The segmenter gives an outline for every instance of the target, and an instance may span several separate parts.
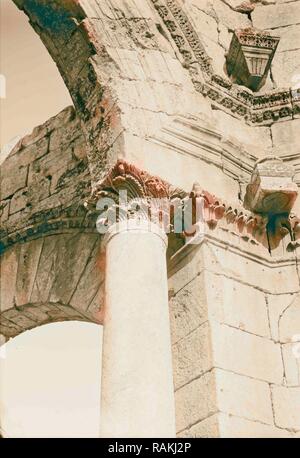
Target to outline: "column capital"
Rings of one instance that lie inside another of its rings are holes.
[[[175,187],[166,181],[157,176],[153,176],[146,171],[140,169],[134,165],[122,159],[118,159],[115,165],[110,170],[104,179],[97,183],[94,187],[90,201],[91,204],[96,203],[100,198],[107,197],[111,198],[117,202],[120,190],[126,190],[128,194],[129,199],[163,198],[172,199],[176,197],[183,197],[186,193],[181,189]]]
[[[103,180],[97,183],[86,206],[97,210],[100,214],[97,223],[98,228],[103,226],[116,226],[116,222],[124,230],[132,230],[133,227],[153,232],[154,225],[159,227],[154,232],[159,232],[164,228],[166,233],[170,230],[170,202],[176,199],[183,199],[186,194],[184,191],[173,186],[159,177],[154,176],[123,160],[119,159],[111,169]],[[119,230],[115,227],[109,229],[110,234]]]

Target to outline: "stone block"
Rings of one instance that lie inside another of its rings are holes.
[[[230,415],[233,415],[255,421],[259,421],[268,424],[273,424],[273,416],[270,389],[268,383],[222,370],[216,369],[215,371],[216,377],[217,397],[219,410]]]
[[[15,289],[17,274],[19,258],[19,246],[15,246],[5,252],[1,257],[0,261],[1,265],[0,286],[0,307],[1,313],[15,306]]]
[[[27,243],[20,246],[19,260],[18,267],[16,283],[15,297],[16,305],[19,306],[24,305],[29,303],[34,281],[36,274],[40,258],[44,240],[41,238]]]
[[[193,4],[189,10],[189,15],[191,22],[196,30],[200,36],[204,36],[208,38],[218,44],[218,25],[216,20],[213,16],[208,14],[200,9],[197,4]],[[210,57],[214,57],[212,54]]]
[[[299,26],[297,25],[291,25],[293,26],[289,26],[276,29],[276,35],[277,33],[280,37],[280,42],[278,46],[277,51],[278,53],[288,51],[295,49],[299,47],[298,45],[300,42],[300,33]]]
[[[100,241],[95,245],[94,249],[82,274],[70,301],[70,305],[76,309],[86,311],[96,295],[96,294],[104,280],[105,265],[103,264],[104,260],[103,261],[100,255]]]
[[[4,317],[15,325],[16,325],[23,331],[33,328],[36,326],[36,321],[26,316],[21,313],[16,309],[11,309],[7,311],[6,311],[4,315]]]
[[[289,305],[283,312],[280,318],[279,323],[279,338],[281,343],[293,342],[295,336],[300,335],[300,294],[298,294]]]
[[[231,327],[214,322],[211,323],[212,341],[214,360],[214,365],[220,368],[268,382],[281,384],[283,380],[283,369],[280,346],[272,341]]]
[[[34,282],[30,299],[30,303],[46,302],[48,301],[50,292],[55,274],[54,268],[53,267],[57,261],[57,247],[59,236],[51,236],[45,238],[44,244],[40,259],[39,265],[40,267],[37,272]]]
[[[171,297],[175,295],[182,289],[186,286],[199,275],[200,275],[204,268],[204,264],[203,253],[202,247],[200,245],[191,247],[191,250],[187,249],[176,255],[169,264],[169,292]]]
[[[300,119],[295,119],[281,123],[274,123],[271,127],[272,135],[274,146],[274,150],[276,154],[286,155],[298,152],[298,148],[300,140]]]
[[[178,432],[188,429],[190,426],[216,413],[218,409],[217,404],[216,395],[215,378],[211,371],[192,381],[188,384],[176,391],[175,395],[176,417],[176,428]]]
[[[285,385],[294,387],[296,386],[300,386],[300,333],[298,336],[298,342],[291,343],[282,345],[282,355],[284,367],[285,379]]]
[[[299,282],[296,267],[294,263],[275,266],[271,268],[262,263],[257,259],[251,259],[241,251],[239,252],[234,252],[212,243],[208,243],[200,247],[203,253],[203,258],[205,261],[205,269],[209,270],[217,274],[222,274],[230,277],[238,281],[246,283],[258,288],[267,293],[276,294],[291,293],[295,293],[299,291]],[[268,251],[260,247],[264,256],[268,256]],[[247,251],[254,248],[250,246]],[[246,242],[246,249],[248,244]]]
[[[5,336],[7,340],[11,338],[16,336],[22,332],[23,332],[23,328],[22,328],[15,323],[9,320],[4,318],[4,316],[1,316],[0,329],[0,333]]]
[[[219,430],[219,414],[214,414],[194,425],[190,428],[178,434],[178,437],[185,438],[218,438],[220,433]]]
[[[0,334],[0,346],[4,345],[5,344],[7,340],[5,336],[2,334]]]
[[[173,297],[169,300],[171,330],[172,342],[175,343],[187,336],[205,322],[208,318],[208,314],[205,289],[206,289],[204,278],[204,274],[202,273],[192,280],[185,286]]]
[[[295,294],[284,294],[282,295],[267,295],[266,297],[268,305],[268,311],[269,315],[270,327],[271,337],[274,341],[279,342],[279,322],[282,315],[284,311],[295,299]]]
[[[293,180],[295,172],[293,167],[283,162],[280,157],[269,156],[256,162],[254,169],[252,173],[251,180],[247,187],[246,195],[244,201],[244,207],[256,213],[274,215],[286,213],[289,214],[296,200],[298,193],[298,186]]]
[[[274,426],[268,425],[255,421],[249,420],[231,415],[223,414],[219,414],[219,419],[220,437],[225,438],[290,438],[291,434],[287,431],[283,429],[278,428]]]
[[[9,217],[9,211],[10,203],[10,199],[6,200],[4,200],[0,202],[0,223],[3,224]]]
[[[288,387],[272,386],[272,390],[273,404],[275,419],[275,423],[278,427],[290,429],[300,431],[300,387]]]
[[[251,333],[264,337],[269,337],[270,333],[267,309],[264,293],[257,289],[233,280],[224,276],[215,275],[212,273],[205,271],[207,295],[209,316],[218,321]]]
[[[27,188],[24,188],[24,189],[17,191],[13,196],[10,203],[10,215],[18,212],[26,208],[26,206],[28,202],[27,192]]]
[[[256,158],[261,158],[265,157],[272,147],[272,142],[269,127],[260,127],[250,126],[246,124],[241,120],[237,119],[226,113],[220,110],[215,110],[213,115],[216,120],[218,129],[221,131],[225,138],[233,138],[244,146],[249,154],[253,154]]]
[[[300,12],[299,5],[295,2],[291,2],[287,4],[263,5],[258,5],[255,9],[251,15],[253,23],[253,26],[261,30],[272,29],[288,26],[294,24],[298,24],[300,21]]]
[[[16,160],[8,158],[1,166],[0,180],[0,184],[1,200],[5,199],[11,196],[21,189],[25,188],[27,183],[27,179],[28,167],[19,165]]]
[[[300,72],[300,50],[296,49],[297,50],[286,51],[275,55],[272,65],[272,75],[274,80],[277,87],[287,87],[294,86],[298,81],[299,76]]]
[[[208,323],[204,323],[192,332],[172,346],[174,386],[176,390],[198,377],[212,368],[212,349],[210,332]]]
[[[60,236],[57,242],[55,262],[52,267],[54,273],[53,280],[49,294],[49,300],[52,302],[60,302],[64,304],[68,304],[81,277],[86,267],[87,262],[95,245],[97,236],[88,234],[76,234],[76,236]]]

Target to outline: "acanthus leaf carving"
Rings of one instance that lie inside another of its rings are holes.
[[[169,223],[168,233],[174,232],[174,210],[176,206],[181,208],[184,214],[186,202],[192,200],[192,225],[187,232],[183,231],[179,236],[190,238],[193,233],[193,227],[198,223],[197,214],[193,211],[200,199],[202,205],[201,222],[211,231],[219,228],[236,236],[251,244],[262,245],[269,250],[269,236],[272,231],[273,242],[278,242],[286,235],[287,231],[291,234],[291,242],[295,241],[300,235],[300,221],[297,217],[286,214],[283,219],[270,219],[270,214],[250,211],[241,206],[237,207],[227,203],[214,195],[206,191],[198,184],[194,184],[192,191],[188,192],[175,187],[158,177],[152,175],[121,159],[112,168],[107,175],[96,187],[86,205],[94,210],[99,199],[108,197],[112,199],[112,211],[117,211],[117,220],[136,217],[137,211],[139,218],[148,219],[153,217],[152,222],[162,222],[166,216]],[[125,205],[118,200],[119,194],[122,190],[127,192],[128,200]],[[106,216],[100,224],[107,224]],[[277,175],[283,174],[280,167]]]

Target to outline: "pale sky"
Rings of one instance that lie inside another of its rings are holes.
[[[99,437],[100,391],[100,368],[102,327],[84,323],[69,322],[44,326],[25,333],[12,340],[2,348],[0,362],[0,423],[7,437]],[[28,23],[26,16],[16,8],[11,0],[0,0],[0,74],[4,75],[6,80],[6,98],[0,100],[0,140],[1,148],[17,136],[22,136],[72,103],[69,95],[55,65],[39,38]]]
[[[31,131],[35,126],[44,122],[67,106],[72,104],[71,99],[57,68],[37,34],[32,29],[25,14],[16,7],[11,0],[0,0],[0,74],[4,75],[6,80],[6,98],[1,100],[0,116],[1,122],[0,132],[1,148],[15,137]]]
[[[4,433],[4,437],[16,437],[21,438],[36,437],[48,437],[52,438],[61,437],[99,437],[100,425],[101,342],[102,336],[102,327],[94,324],[78,322],[65,322],[45,325],[24,333],[13,339],[0,348],[0,412],[1,428]]]

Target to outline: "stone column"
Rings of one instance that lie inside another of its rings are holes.
[[[101,437],[175,437],[174,396],[169,321],[166,258],[167,237],[157,225],[132,220],[112,226],[106,237],[106,281],[105,288],[106,294],[103,347],[102,380],[101,413]]]
[[[168,299],[166,258],[167,236],[159,224],[151,222],[146,216],[138,217],[127,209],[130,219],[124,218],[124,208],[122,208],[122,221],[109,226],[103,240],[106,263],[105,303],[104,320],[101,401],[101,437],[141,437],[160,438],[175,437],[175,412]],[[122,190],[128,186],[132,195],[133,188],[149,192],[150,197],[157,197],[158,187],[151,182],[151,189],[145,185],[146,173],[141,174],[124,162],[116,166],[107,179],[101,186],[101,191],[98,195],[106,196],[114,194],[113,183],[122,183]],[[141,198],[145,199],[145,195],[138,194]]]

